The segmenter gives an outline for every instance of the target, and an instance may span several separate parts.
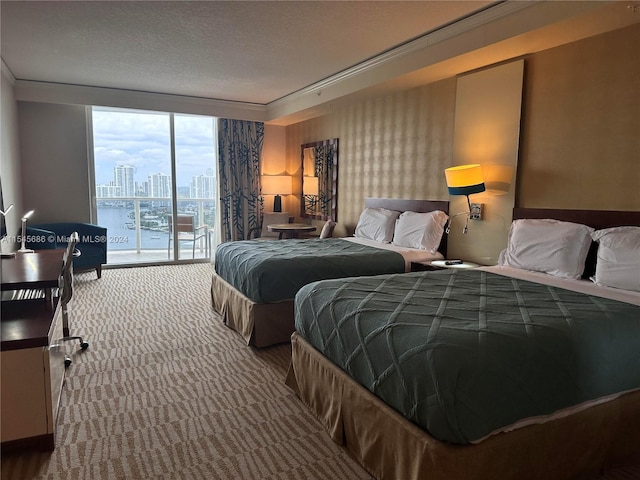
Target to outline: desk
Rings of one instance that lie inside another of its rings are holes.
[[[30,447],[51,451],[55,445],[56,420],[65,371],[65,351],[57,342],[63,335],[62,315],[56,301],[32,300],[1,301],[1,350],[0,363],[1,395],[0,406],[2,421],[0,436],[3,452]],[[1,259],[1,290],[43,289],[51,299],[51,289],[58,286],[58,279],[61,274],[64,249],[39,251],[31,253],[16,253],[15,257]]]
[[[312,232],[316,230],[316,227],[314,226],[302,223],[285,223],[283,224],[272,224],[267,226],[269,232],[274,232],[279,233],[279,239],[282,239],[285,234],[290,238],[297,238],[300,232]]]
[[[54,250],[44,250],[27,253],[23,253],[17,252],[14,258],[2,258],[1,263],[1,290],[44,289],[47,300],[51,300],[51,289],[57,288],[62,269],[62,261],[65,249],[56,249]]]

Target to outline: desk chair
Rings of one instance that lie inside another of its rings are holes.
[[[66,251],[63,257],[62,272],[59,281],[58,296],[62,312],[63,328],[63,337],[59,340],[60,342],[67,341],[78,340],[82,351],[86,350],[89,345],[81,336],[76,336],[70,335],[69,326],[68,305],[73,295],[73,254],[76,243],[77,244],[79,237],[77,232],[73,232],[70,236]],[[72,362],[70,357],[65,355],[65,367],[68,367]]]
[[[208,227],[206,224],[195,228],[195,217],[190,215],[176,215],[177,222],[175,227],[178,237],[178,245],[182,242],[188,241],[193,243],[192,256],[195,260],[195,251],[196,241],[205,238],[205,253],[208,253]],[[174,235],[173,220],[172,216],[168,216],[169,231],[168,246],[168,258],[171,258],[171,244]]]

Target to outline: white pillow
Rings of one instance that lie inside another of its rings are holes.
[[[401,214],[396,222],[393,240],[393,244],[397,246],[427,250],[434,254],[439,247],[448,217],[443,211],[438,210],[426,213],[419,213],[408,211]]]
[[[359,218],[355,231],[354,236],[360,238],[364,238],[373,240],[384,243],[390,243],[393,238],[394,229],[396,220],[401,212],[378,208],[365,208]]]
[[[636,291],[640,291],[640,227],[626,226],[620,226],[596,231],[592,233],[592,239],[598,242],[598,246],[595,276],[591,278],[595,283],[599,285]]]
[[[579,279],[584,271],[586,258],[592,241],[591,234],[594,229],[585,225],[549,219],[521,219],[513,221],[509,232],[507,249],[502,251],[497,264],[523,269],[547,273],[562,278]]]

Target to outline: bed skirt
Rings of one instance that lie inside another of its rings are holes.
[[[594,472],[608,466],[626,463],[632,457],[637,459],[640,452],[640,391],[629,393],[608,402],[596,405],[568,416],[494,435],[475,445],[452,445],[437,440],[395,411],[353,380],[295,332],[292,336],[292,360],[286,382],[325,427],[333,440],[344,447],[362,466],[378,480],[412,479],[431,480],[515,479],[564,480]]]
[[[212,280],[211,295],[214,310],[220,314],[224,323],[230,328],[238,332],[245,340],[247,344],[259,347],[264,347],[280,343],[289,342],[294,329],[294,313],[293,300],[269,304],[261,304],[253,302],[214,272]]]

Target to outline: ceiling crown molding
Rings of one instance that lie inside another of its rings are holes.
[[[529,7],[537,2],[531,1],[503,1],[474,14],[425,34],[417,38],[338,73],[279,99],[269,103],[270,108],[313,94],[321,96],[323,90],[335,85],[342,83],[362,74],[379,68],[385,65],[396,61],[463,33],[512,14],[518,11]]]
[[[286,99],[299,95],[306,95],[317,92],[361,74],[398,60],[468,31],[510,15],[520,10],[527,8],[536,2],[532,1],[525,1],[509,2],[505,1],[459,20],[454,23],[440,27],[437,29],[361,63],[282,98]],[[277,103],[280,99],[273,102]]]
[[[526,44],[519,44],[517,39],[548,27],[581,18],[588,24],[604,8],[614,7],[623,2],[603,0],[559,2],[506,0],[492,5],[483,10],[433,31],[336,74],[267,104],[267,121],[274,124],[286,125],[325,114],[348,101],[373,92],[378,95],[401,84],[406,88],[417,86],[410,78],[417,79],[422,71],[423,84],[450,76],[454,76],[482,66],[470,61],[461,61],[454,66],[453,59],[469,59],[471,53],[495,46],[487,65],[530,53]],[[560,43],[573,40],[564,35],[556,37]],[[516,48],[505,48],[505,42],[511,40]],[[559,44],[550,45],[547,41],[546,49]],[[438,72],[447,74],[438,78]],[[503,47],[504,55],[498,50]]]
[[[24,80],[15,80],[15,94],[17,100],[61,104],[89,105],[137,109],[155,111],[207,115],[228,118],[259,121],[264,121],[266,114],[266,106],[260,104],[187,96],[141,91],[56,83]]]

